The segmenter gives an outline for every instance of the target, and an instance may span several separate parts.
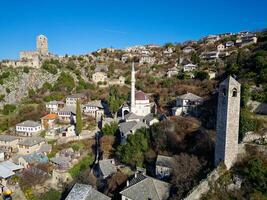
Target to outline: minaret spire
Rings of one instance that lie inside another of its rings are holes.
[[[134,62],[132,62],[131,78],[131,109],[132,111],[132,107],[136,106],[135,105],[135,71]]]

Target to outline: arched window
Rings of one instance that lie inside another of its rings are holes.
[[[237,97],[237,89],[235,88],[233,88],[232,93],[232,97]]]

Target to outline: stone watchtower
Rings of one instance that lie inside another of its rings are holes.
[[[48,55],[48,41],[47,37],[43,35],[39,35],[38,37],[37,35],[37,51],[42,55]]]
[[[231,168],[236,160],[238,152],[238,142],[239,126],[240,104],[240,84],[232,77],[230,76],[222,82],[219,86],[218,104],[217,113],[216,135],[215,154],[215,167],[222,161],[226,165],[227,169]]]

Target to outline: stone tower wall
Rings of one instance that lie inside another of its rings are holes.
[[[232,78],[230,76],[229,82],[225,81],[220,85],[219,92],[218,104],[217,117],[216,134],[215,157],[215,165],[218,165],[222,160],[228,169],[232,166],[236,159],[238,152],[238,142],[239,126],[240,104],[240,84]],[[236,90],[236,94],[234,94],[234,90]]]
[[[47,55],[48,53],[48,41],[47,37],[44,36],[44,35],[41,35],[37,36],[37,51],[42,55]]]

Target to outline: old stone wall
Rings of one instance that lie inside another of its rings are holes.
[[[224,174],[226,170],[220,165],[218,167],[208,174],[207,178],[201,181],[197,186],[192,189],[184,199],[185,200],[198,200],[200,199],[202,195],[206,194],[211,188],[212,185],[217,181],[220,176]]]

